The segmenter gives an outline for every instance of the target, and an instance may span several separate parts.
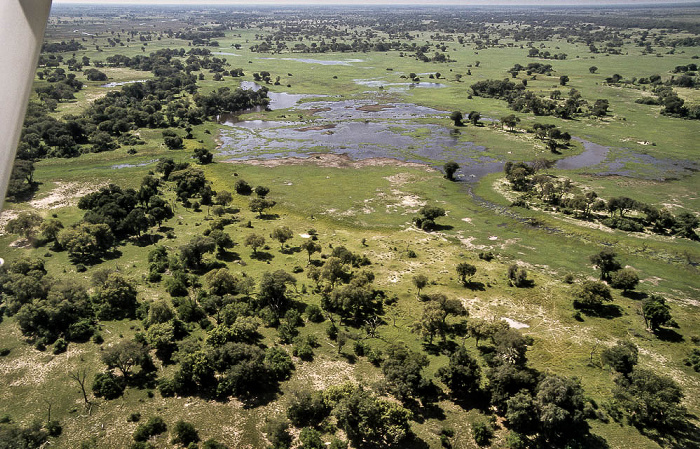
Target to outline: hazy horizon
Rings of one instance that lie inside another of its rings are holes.
[[[249,5],[258,6],[262,5],[279,6],[304,6],[313,5],[338,6],[377,5],[388,6],[392,5],[429,6],[615,6],[619,5],[626,6],[652,6],[660,4],[671,4],[700,5],[700,1],[694,0],[608,0],[499,0],[494,1],[482,0],[401,0],[397,1],[383,0],[294,0],[287,1],[279,0],[152,0],[145,2],[139,2],[135,0],[103,0],[98,2],[94,0],[53,0],[53,4],[93,4],[97,5],[120,4],[146,5],[150,4],[167,5]]]

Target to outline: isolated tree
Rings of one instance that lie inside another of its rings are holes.
[[[233,198],[232,194],[228,191],[224,190],[221,190],[216,193],[215,200],[216,204],[223,206],[226,206],[232,202]]]
[[[272,231],[271,237],[276,240],[280,242],[281,246],[281,249],[284,249],[284,244],[293,237],[293,232],[289,227],[285,226],[279,226]]]
[[[525,287],[533,283],[528,278],[528,274],[525,268],[517,264],[513,264],[508,267],[507,275],[511,286],[520,287]]]
[[[562,86],[566,86],[566,85],[569,81],[569,77],[565,75],[561,75],[559,79],[559,84]]]
[[[428,280],[427,276],[420,274],[419,274],[413,277],[413,283],[416,287],[418,290],[417,295],[420,296],[421,290],[428,284]]]
[[[468,118],[471,124],[475,126],[479,124],[478,123],[481,117],[480,113],[476,111],[471,111],[468,116]]]
[[[185,447],[189,447],[193,444],[196,445],[200,440],[198,433],[194,425],[188,422],[178,420],[173,429],[174,436],[171,442],[173,444],[180,444]]]
[[[310,264],[311,260],[311,255],[316,252],[320,253],[322,249],[320,244],[317,243],[310,239],[307,239],[300,245],[301,249],[307,252],[308,256],[308,261]]]
[[[226,250],[235,246],[230,234],[218,229],[216,229],[210,232],[209,237],[214,240],[217,249],[217,253],[218,257],[222,257],[226,254]]]
[[[450,119],[453,121],[455,126],[463,126],[462,119],[463,121],[463,114],[459,111],[453,111],[450,115]]]
[[[234,186],[235,191],[240,195],[250,195],[252,192],[252,188],[245,180],[241,179],[237,180]]]
[[[254,255],[257,255],[257,249],[265,245],[265,239],[264,237],[254,233],[252,233],[245,238],[244,245],[252,248]]]
[[[445,163],[443,167],[445,174],[446,179],[451,180],[449,181],[454,181],[454,173],[461,167],[456,162],[452,161],[449,161]]]
[[[87,368],[79,368],[74,371],[71,371],[68,373],[69,377],[77,382],[80,388],[86,405],[90,403],[87,393],[86,388]]]
[[[252,198],[249,203],[249,207],[252,212],[257,212],[259,218],[262,218],[263,212],[267,209],[274,207],[277,202],[263,198]]]
[[[627,292],[634,289],[638,284],[640,279],[635,270],[628,268],[624,268],[620,270],[613,272],[610,277],[610,285],[614,288],[623,290],[623,292]]]
[[[500,120],[503,126],[507,128],[512,131],[517,124],[520,120],[520,119],[513,114],[510,114],[510,115],[502,117]]]
[[[622,267],[617,259],[617,254],[611,248],[606,248],[598,253],[590,256],[590,262],[594,264],[601,272],[601,280],[606,281],[610,281],[610,273],[618,270]]]
[[[675,325],[670,312],[670,306],[666,302],[665,298],[658,295],[653,294],[642,301],[642,311],[647,327],[655,332],[659,330],[662,325]]]
[[[456,268],[457,274],[458,274],[463,285],[468,285],[467,276],[468,276],[471,282],[471,278],[476,272],[476,268],[474,265],[464,262],[458,264]]]
[[[591,74],[595,74],[597,72],[598,68],[595,66],[591,66],[590,68],[589,66],[589,71]]]
[[[580,307],[585,309],[594,310],[599,309],[603,304],[603,302],[611,302],[613,299],[609,287],[602,282],[586,280],[574,289],[574,296],[576,299],[576,304]]]
[[[259,197],[261,198],[265,198],[269,193],[270,189],[268,187],[262,186],[256,186],[254,190],[255,194]]]

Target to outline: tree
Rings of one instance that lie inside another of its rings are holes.
[[[629,291],[634,289],[639,282],[639,277],[635,270],[628,268],[624,268],[620,270],[613,272],[610,278],[610,285],[614,288],[618,289],[622,289],[625,293]]]
[[[595,74],[597,72],[598,68],[595,66],[591,66],[590,68],[589,66],[589,71],[591,74]]]
[[[301,390],[294,393],[287,410],[287,417],[295,427],[315,426],[319,424],[329,415],[331,410],[324,401],[322,392],[318,391]]]
[[[268,187],[262,186],[256,186],[254,190],[255,194],[259,197],[261,198],[265,198],[268,194],[270,190]]]
[[[322,249],[320,245],[312,240],[308,239],[303,242],[300,246],[302,250],[306,251],[308,255],[308,261],[310,264],[311,260],[311,255],[316,252],[320,253]]]
[[[288,431],[289,425],[288,421],[280,419],[272,419],[267,422],[265,432],[266,430],[267,438],[271,444],[272,449],[287,449],[291,446],[292,438]]]
[[[665,433],[679,427],[684,424],[686,420],[685,415],[686,411],[681,403],[684,395],[680,386],[670,377],[663,376],[647,369],[635,368],[627,377],[621,376],[616,379],[616,386],[613,391],[613,397],[617,406],[625,413],[632,424],[642,428],[652,428]]]
[[[615,371],[626,375],[630,373],[638,363],[638,349],[636,345],[629,341],[618,341],[616,345],[605,349],[601,354],[601,359],[602,363],[609,366]]]
[[[265,245],[265,239],[264,237],[254,233],[252,233],[245,237],[244,245],[253,248],[253,254],[257,256],[257,249]]]
[[[252,188],[245,180],[241,179],[237,180],[234,186],[235,191],[240,195],[250,195],[252,192]]]
[[[568,76],[564,75],[563,75],[559,77],[559,82],[561,86],[565,86],[569,81],[570,80]]]
[[[675,325],[670,312],[670,306],[666,302],[665,298],[658,295],[653,294],[642,301],[642,311],[647,327],[651,329],[654,332],[658,331],[662,325]]]
[[[524,287],[532,285],[532,281],[527,278],[528,274],[525,268],[517,264],[511,264],[508,269],[507,275],[511,286],[520,287]]]
[[[56,245],[58,245],[58,235],[64,227],[61,221],[55,218],[51,218],[43,222],[40,227],[42,239],[47,242],[52,242]]]
[[[129,212],[120,224],[120,229],[124,232],[128,234],[135,234],[140,237],[141,232],[147,230],[149,226],[149,222],[147,218],[143,209],[139,208],[135,208]]]
[[[606,281],[610,281],[610,273],[618,270],[622,267],[617,259],[617,254],[611,248],[606,248],[598,253],[590,256],[590,262],[594,264],[601,272],[601,280]]]
[[[43,220],[36,212],[31,211],[29,212],[22,212],[15,218],[7,222],[6,229],[9,232],[24,237],[27,241],[32,241],[38,227],[42,224]]]
[[[465,399],[470,395],[480,390],[481,371],[478,362],[469,353],[465,348],[458,348],[450,357],[448,365],[440,368],[437,373],[437,377],[450,388],[454,397],[461,399]]]
[[[427,276],[420,274],[413,277],[413,283],[416,287],[418,290],[417,295],[420,296],[421,290],[427,285],[428,281],[428,280]]]
[[[452,161],[449,161],[445,163],[443,167],[445,174],[446,179],[451,180],[449,181],[454,181],[454,173],[461,167],[456,162]]]
[[[477,271],[475,266],[471,264],[463,262],[458,264],[456,268],[457,273],[460,277],[462,284],[466,286],[468,283],[466,278],[469,276],[471,282],[471,278]]]
[[[260,308],[269,307],[275,312],[278,317],[290,306],[290,300],[287,295],[287,284],[296,284],[296,279],[290,274],[282,270],[277,270],[273,273],[267,272],[263,273],[259,285],[257,299]]]
[[[436,206],[423,206],[418,212],[424,217],[418,217],[414,219],[416,226],[423,230],[428,231],[434,230],[436,226],[435,221],[436,218],[447,215],[444,209]]]
[[[221,190],[217,192],[215,199],[216,204],[218,204],[222,206],[226,206],[232,202],[233,198],[232,194],[228,191],[224,190]]]
[[[307,428],[302,429],[299,436],[299,440],[302,444],[300,449],[325,449],[326,447],[322,440],[321,441],[320,432],[310,427],[305,427]]]
[[[134,284],[119,273],[110,273],[104,283],[98,290],[96,294],[96,298],[98,303],[98,318],[106,320],[117,320],[127,318],[134,318],[136,313],[137,301],[137,293]]]
[[[149,357],[148,350],[144,345],[133,340],[121,340],[120,342],[105,348],[101,356],[103,362],[107,365],[109,369],[117,368],[125,379],[129,378],[131,371],[135,366],[140,365]]]
[[[459,111],[453,111],[450,115],[450,119],[453,121],[455,126],[463,126],[462,119],[463,121],[463,114]]]
[[[213,160],[213,155],[208,149],[202,148],[198,148],[194,150],[194,154],[192,157],[197,160],[200,164],[205,165],[211,163]]]
[[[235,246],[235,244],[229,234],[219,229],[216,229],[210,232],[209,237],[213,239],[216,245],[217,251],[217,256],[222,257],[226,254],[226,250]]]
[[[609,288],[604,282],[585,280],[574,290],[575,302],[575,306],[581,307],[581,308],[593,310],[599,309],[603,304],[603,302],[611,302],[613,299]]]
[[[583,390],[578,379],[574,379],[553,375],[547,375],[539,383],[535,391],[534,403],[540,427],[540,432],[549,443],[561,443],[570,440],[578,434],[584,432],[587,428],[583,409],[585,403]]]
[[[272,231],[271,237],[280,242],[281,244],[281,249],[284,249],[284,245],[286,241],[287,241],[293,237],[293,233],[289,227],[285,226],[279,226]]]
[[[414,397],[426,383],[425,379],[422,376],[422,371],[428,364],[428,360],[425,355],[411,350],[404,345],[391,345],[387,351],[387,357],[382,365],[382,369],[388,389],[398,400],[405,401]]]
[[[495,321],[493,322],[477,318],[470,318],[467,322],[466,332],[468,336],[475,339],[475,343],[478,348],[479,344],[479,341],[484,339],[491,338],[498,332],[502,330],[507,330],[509,327],[505,321]]]
[[[81,222],[76,226],[60,231],[58,235],[58,244],[67,250],[70,257],[75,260],[84,262],[93,260],[111,248],[114,242],[114,237],[108,225],[103,223],[95,224]]]
[[[267,209],[274,207],[277,202],[263,198],[252,198],[249,203],[249,207],[252,212],[257,212],[259,218],[262,218],[263,212]]]
[[[188,244],[184,245],[179,248],[180,258],[185,268],[192,269],[197,269],[201,267],[202,263],[202,257],[207,253],[212,253],[216,247],[216,242],[212,237],[208,236],[197,235],[192,238]]]
[[[84,398],[84,401],[86,405],[90,403],[87,394],[86,390],[87,368],[80,368],[75,370],[68,373],[69,377],[77,382],[80,388]]]
[[[476,111],[471,111],[468,116],[469,122],[473,124],[471,125],[477,126],[479,121],[481,117],[480,113]]]
[[[507,128],[512,131],[517,124],[520,120],[520,119],[513,114],[510,114],[510,115],[502,117],[500,120],[503,126]]]

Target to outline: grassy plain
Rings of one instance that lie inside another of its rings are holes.
[[[203,167],[215,190],[232,190],[236,179],[270,187],[276,219],[261,220],[248,210],[248,197],[235,196],[238,222],[226,227],[237,244],[229,268],[259,279],[263,272],[306,266],[306,255],[297,250],[309,229],[316,229],[325,255],[338,245],[369,256],[378,286],[399,297],[395,306],[388,307],[377,337],[366,339],[371,347],[383,349],[396,340],[432,354],[425,375],[431,379],[448,357],[421,341],[409,328],[422,312],[411,277],[425,273],[431,281],[425,291],[461,299],[472,317],[509,318],[528,325],[523,331],[536,340],[528,353],[531,365],[541,371],[579,377],[587,394],[602,406],[610,397],[614,375],[597,360],[600,350],[620,339],[628,339],[640,346],[640,364],[672,377],[683,387],[689,413],[700,415],[700,377],[682,362],[692,347],[700,319],[698,268],[700,246],[697,242],[594,228],[540,211],[506,208],[510,202],[498,188],[500,174],[488,175],[473,185],[449,182],[437,170],[400,164],[338,168],[313,163],[267,167],[240,162],[226,163],[218,156],[216,163]],[[282,414],[292,392],[309,385],[319,389],[348,380],[374,385],[382,379],[381,371],[362,358],[353,360],[351,343],[340,354],[325,334],[326,324],[307,323],[301,332],[318,335],[321,344],[312,363],[295,360],[297,369],[276,400],[251,410],[238,401],[216,402],[193,398],[149,398],[150,391],[129,389],[121,399],[96,402],[89,414],[83,407],[80,392],[66,374],[77,367],[89,367],[91,375],[103,369],[97,344],[71,344],[67,353],[56,355],[37,351],[25,343],[12,317],[0,323],[1,345],[11,352],[0,360],[0,412],[22,423],[45,418],[49,400],[52,418],[60,420],[65,430],[52,446],[70,448],[93,436],[101,447],[126,447],[137,424],[125,421],[136,410],[145,417],[162,415],[171,426],[179,418],[194,423],[203,440],[213,436],[231,447],[263,447],[265,442],[261,429],[267,416]],[[383,102],[410,102],[445,110],[480,111],[482,116],[496,119],[511,113],[504,101],[467,97],[468,85],[482,79],[504,79],[511,66],[533,61],[520,46],[480,49],[448,43],[454,63],[426,64],[396,52],[302,55],[317,60],[362,60],[339,66],[290,61],[296,54],[262,55],[249,51],[255,32],[235,29],[212,50],[240,54],[224,58],[247,73],[243,80],[252,81],[252,73],[266,70],[282,77],[281,86],[271,86],[272,91],[328,95],[338,99],[368,98]],[[626,43],[623,56],[591,56],[586,46],[562,41],[544,41],[547,50],[568,53],[567,61],[551,61],[556,75],[529,81],[528,87],[541,91],[577,88],[590,103],[601,97],[611,100],[611,117],[601,120],[585,118],[568,121],[537,116],[536,122],[556,124],[573,135],[616,148],[624,147],[660,158],[699,161],[698,123],[659,115],[657,107],[633,103],[645,92],[602,85],[605,77],[617,72],[626,78],[664,73],[700,54],[699,48],[686,48],[684,53],[641,56],[637,47]],[[166,151],[159,130],[140,130],[145,143],[133,156],[124,149],[66,160],[51,159],[38,162],[35,178],[42,184],[34,198],[42,200],[63,185],[94,187],[108,182],[135,189],[161,156],[188,161],[195,147],[216,149],[220,124],[197,125],[184,150]],[[573,318],[571,286],[561,281],[569,273],[579,280],[598,276],[587,256],[612,245],[623,263],[637,269],[642,280],[639,292],[660,292],[669,299],[683,341],[664,341],[645,330],[639,301],[613,293],[622,315],[613,319],[585,317],[582,323]],[[594,169],[561,173],[607,197],[624,194],[649,203],[697,213],[699,174],[688,171],[669,181],[648,179],[631,168],[629,176],[596,177]],[[167,296],[158,285],[146,281],[148,249],[129,241],[120,246],[121,257],[77,273],[64,251],[45,258],[48,271],[56,278],[76,278],[87,285],[94,270],[114,267],[139,282],[139,298],[145,300]],[[420,410],[413,428],[429,447],[440,447],[439,433],[442,428],[454,428],[453,448],[476,448],[468,428],[482,414],[474,409],[464,409],[445,399],[438,402],[445,415]],[[523,133],[507,133],[487,123],[486,127],[464,127],[461,138],[487,147],[485,154],[501,160],[530,160],[547,155],[543,146]],[[178,206],[169,224],[177,238],[161,242],[173,251],[206,228],[211,217],[205,207],[200,213]],[[656,448],[660,446],[630,426],[591,420],[593,432],[605,438],[612,448]],[[447,87],[389,92],[356,84],[358,78],[402,83],[401,74],[440,72]],[[296,234],[289,244],[293,251],[280,252],[276,243],[269,242],[269,262],[254,259],[242,240],[251,231],[267,236],[279,225],[289,226]],[[425,233],[412,227],[411,220],[424,203],[446,208],[440,232]],[[101,322],[106,346],[143,329],[141,322]],[[90,82],[74,102],[61,104],[57,114],[75,114],[108,89]],[[59,208],[37,210],[44,216],[55,214],[67,227],[82,217],[69,190]],[[0,235],[1,256],[9,261],[25,255],[46,256],[48,249],[14,248],[15,235]],[[526,266],[535,285],[527,290],[509,286],[506,276],[507,266],[515,262]],[[478,289],[463,288],[453,268],[463,260],[476,265]],[[110,48],[102,44],[103,51],[85,51],[92,59],[144,53],[138,46]],[[106,68],[111,81],[131,81],[151,77],[150,73]],[[165,39],[148,44],[145,53],[161,48],[186,47],[186,40]],[[238,79],[215,83],[208,74],[200,84],[204,92],[223,86],[236,87]],[[249,118],[277,119],[296,115],[291,110],[250,114]],[[295,293],[300,302],[320,304],[319,295]],[[263,328],[264,344],[276,342],[276,331]],[[496,261],[478,260],[478,251],[496,252]],[[312,285],[303,272],[298,275],[298,290]],[[499,430],[493,447],[504,447],[505,430]],[[572,78],[566,88],[557,85],[560,73]],[[345,328],[352,337],[366,338],[361,329]],[[153,440],[157,447],[169,447],[168,436]],[[519,113],[522,128],[536,119]],[[158,375],[168,375],[174,367],[159,366]],[[16,210],[34,208],[29,203],[10,206]],[[433,122],[451,130],[448,118]],[[467,349],[477,355],[473,340],[466,340]],[[145,165],[114,169],[115,164]],[[596,75],[588,72],[591,65],[599,67]],[[250,220],[254,229],[240,227]],[[583,149],[574,146],[565,156]],[[417,35],[418,43],[430,37]],[[459,83],[453,75],[465,74]]]

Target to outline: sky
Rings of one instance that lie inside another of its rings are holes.
[[[400,5],[405,4],[426,6],[431,5],[458,5],[462,6],[475,5],[503,5],[520,6],[533,5],[552,6],[565,5],[570,6],[622,4],[626,5],[645,4],[694,3],[699,4],[699,0],[393,0],[264,0],[136,0],[53,0],[53,4],[98,4],[102,5],[111,4],[166,4],[189,5],[291,5],[324,5],[328,6],[337,5]]]

